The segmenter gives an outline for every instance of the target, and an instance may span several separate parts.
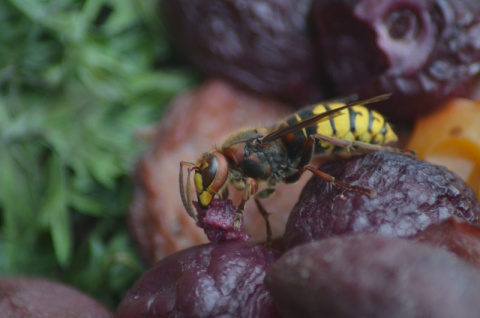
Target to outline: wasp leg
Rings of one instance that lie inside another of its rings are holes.
[[[325,141],[334,145],[348,149],[353,148],[357,148],[364,149],[370,151],[383,151],[400,154],[408,156],[412,158],[416,158],[416,152],[412,150],[406,150],[394,147],[391,147],[382,145],[372,144],[365,142],[354,140],[356,141],[347,140],[339,138],[322,135],[316,135],[315,137],[323,141]]]
[[[222,189],[221,194],[222,201],[223,200],[227,200],[229,196],[229,191],[228,186],[226,186]]]
[[[269,217],[270,213],[268,213],[261,203],[257,197],[255,197],[255,202],[258,210],[264,219],[266,227],[266,243],[264,243],[268,246],[271,245],[272,239],[272,233],[271,226],[269,221]]]
[[[314,149],[315,139],[313,136],[309,136],[306,141],[302,154],[301,153],[300,160],[298,166],[302,167],[308,165],[312,159],[314,153]],[[284,181],[287,183],[293,183],[297,181],[298,181],[303,173],[304,172],[300,173],[295,173],[290,175],[286,177]]]
[[[370,196],[374,196],[375,192],[369,189],[357,186],[351,185],[347,183],[337,180],[332,176],[315,168],[315,167],[308,165],[313,155],[315,138],[311,135],[307,140],[305,147],[300,160],[302,164],[300,169],[284,178],[285,183],[292,183],[297,181],[306,170],[310,171],[330,184],[335,184],[335,185],[350,191],[353,191],[369,195]],[[334,138],[343,141],[345,140]],[[324,135],[318,135],[322,137]],[[348,145],[344,146],[347,147]]]
[[[184,206],[188,214],[197,222],[198,220],[193,204],[192,195],[192,191],[190,178],[190,174],[192,170],[194,170],[195,165],[189,162],[181,161],[180,164],[179,182],[181,199]],[[185,188],[184,179],[183,172],[184,167],[188,167],[187,183]]]
[[[300,166],[304,166],[308,165],[311,161],[314,154],[314,150],[315,140],[314,136],[310,135],[307,139],[302,153],[300,158],[299,165]]]
[[[302,167],[297,171],[290,175],[285,178],[285,182],[289,183],[289,180],[292,179],[296,180],[307,170],[311,172],[322,179],[328,182],[329,184],[333,184],[349,191],[352,191],[368,195],[373,197],[377,194],[373,190],[366,188],[349,184],[348,183],[337,180],[332,176],[324,172],[323,172],[312,166],[307,165],[307,166]]]
[[[240,229],[242,222],[242,218],[245,207],[246,202],[248,201],[250,197],[256,193],[258,189],[258,185],[257,181],[252,178],[246,178],[245,181],[245,187],[242,194],[241,202],[237,208],[234,218],[234,225],[233,223],[234,230],[238,231]]]
[[[275,191],[275,187],[268,187],[259,192],[255,195],[255,202],[258,210],[264,219],[266,227],[266,244],[267,246],[271,244],[272,238],[272,233],[271,226],[269,221],[269,217],[270,213],[269,214],[261,203],[259,199],[266,198],[270,197]]]

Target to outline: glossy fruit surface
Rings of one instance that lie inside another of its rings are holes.
[[[459,257],[465,260],[480,269],[480,227],[464,222],[457,218],[453,217],[439,223],[432,224],[424,230],[417,233],[413,238],[414,240],[431,244],[443,247],[454,253]]]
[[[96,301],[85,294],[73,288],[57,282],[47,280],[42,278],[22,277],[2,277],[0,280],[0,317],[39,317],[59,318],[63,317],[76,318],[90,317],[103,318],[113,318],[113,313],[101,304]]]
[[[410,236],[432,224],[454,215],[470,223],[479,224],[480,206],[473,192],[460,178],[441,166],[437,166],[405,156],[382,152],[376,152],[341,160],[335,160],[319,168],[339,180],[376,191],[375,197],[345,190],[338,187],[331,187],[324,181],[319,178],[313,177],[306,186],[287,223],[284,239],[285,245],[289,247],[335,235],[357,232],[377,233],[384,236],[396,237]]]
[[[278,97],[303,104],[307,101],[319,101],[323,96],[323,89],[318,78],[320,74],[318,61],[314,54],[308,32],[308,21],[307,16],[310,8],[311,0],[287,0],[249,1],[227,0],[217,1],[163,0],[161,8],[173,39],[181,53],[206,74],[229,79],[235,83],[254,91]]]
[[[480,304],[477,300],[477,296],[480,291],[480,276],[478,270],[441,248],[397,238],[388,238],[371,235],[361,235],[357,234],[331,238],[302,245],[288,251],[272,265],[267,274],[266,282],[282,317],[447,317],[476,317],[480,311]]]
[[[221,316],[236,317],[279,317],[273,303],[271,297],[264,284],[266,270],[276,257],[276,253],[262,246],[253,246],[243,242],[227,242],[225,243],[199,245],[173,254],[156,264],[141,277],[128,292],[117,310],[116,317],[120,318],[148,316],[167,317],[217,317]]]

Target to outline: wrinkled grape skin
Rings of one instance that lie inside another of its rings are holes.
[[[452,217],[439,223],[432,224],[424,230],[417,233],[413,238],[414,240],[427,243],[438,246],[444,247],[461,258],[475,266],[478,269],[480,269],[480,228],[462,221],[458,218]]]
[[[324,67],[331,82],[334,93],[341,95],[357,93],[362,97],[373,96],[387,92],[393,93],[392,98],[380,109],[391,118],[402,119],[414,118],[437,108],[447,98],[453,96],[469,96],[480,70],[480,2],[476,0],[420,0],[416,1],[396,0],[315,0],[312,9],[312,21],[316,35],[314,40],[320,57],[324,62]]]
[[[290,102],[303,105],[309,102],[319,102],[324,96],[320,78],[323,74],[319,68],[318,60],[314,53],[308,31],[308,16],[311,0],[290,0],[246,1],[230,0],[216,1],[162,0],[161,7],[168,30],[180,53],[184,55],[204,73],[230,80],[243,87],[257,92],[279,97]]]
[[[479,225],[480,206],[471,189],[458,177],[443,167],[433,165],[401,155],[383,152],[377,152],[342,160],[335,160],[319,168],[339,180],[376,191],[376,196],[372,198],[366,195],[346,190],[335,186],[331,187],[319,177],[313,177],[305,187],[287,222],[284,238],[285,245],[290,248],[296,245],[332,236],[354,232],[366,232],[377,233],[384,236],[411,236],[433,223],[438,222],[454,215],[470,223]]]
[[[197,213],[198,220],[197,225],[203,229],[210,242],[215,243],[230,241],[246,241],[249,237],[243,230],[243,225],[238,231],[234,229],[234,220],[236,211],[236,207],[233,205],[231,200],[224,200],[214,199],[207,208],[202,208],[198,202],[194,201],[193,203]]]
[[[399,238],[389,238],[357,234],[331,238],[299,246],[287,252],[271,266],[267,273],[266,282],[282,317],[394,317],[478,317],[480,310],[478,299],[480,291],[480,277],[477,270],[444,249]]]
[[[277,311],[273,304],[271,297],[264,284],[265,271],[275,259],[276,253],[262,246],[253,246],[243,242],[226,242],[224,243],[199,245],[173,254],[156,264],[141,277],[128,292],[118,308],[116,317],[138,317],[144,315],[163,317],[216,317],[220,316],[237,317],[278,317]]]

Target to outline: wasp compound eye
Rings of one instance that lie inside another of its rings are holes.
[[[216,152],[205,154],[198,164],[198,169],[195,174],[194,179],[196,189],[199,203],[204,207],[207,207],[213,199],[214,195],[222,189],[226,182],[228,174],[228,164],[224,156],[219,153]]]
[[[213,182],[217,172],[218,168],[218,160],[216,156],[210,156],[205,163],[205,167],[201,170],[202,178],[204,187],[207,187]]]

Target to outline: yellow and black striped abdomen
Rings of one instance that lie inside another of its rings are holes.
[[[363,106],[357,105],[341,111],[340,114],[330,118],[326,118],[314,125],[305,128],[294,133],[294,139],[291,135],[287,146],[290,155],[294,155],[293,151],[299,151],[296,148],[300,147],[309,135],[314,135],[318,134],[353,141],[355,140],[373,144],[385,144],[396,141],[397,137],[390,125],[380,113]],[[292,125],[313,116],[335,109],[344,105],[344,103],[327,103],[323,104],[319,104],[303,109],[286,119],[287,125]],[[342,149],[338,149],[333,145],[327,142],[320,142],[319,140],[315,148],[316,155],[327,155]],[[298,144],[295,147],[292,143]]]

